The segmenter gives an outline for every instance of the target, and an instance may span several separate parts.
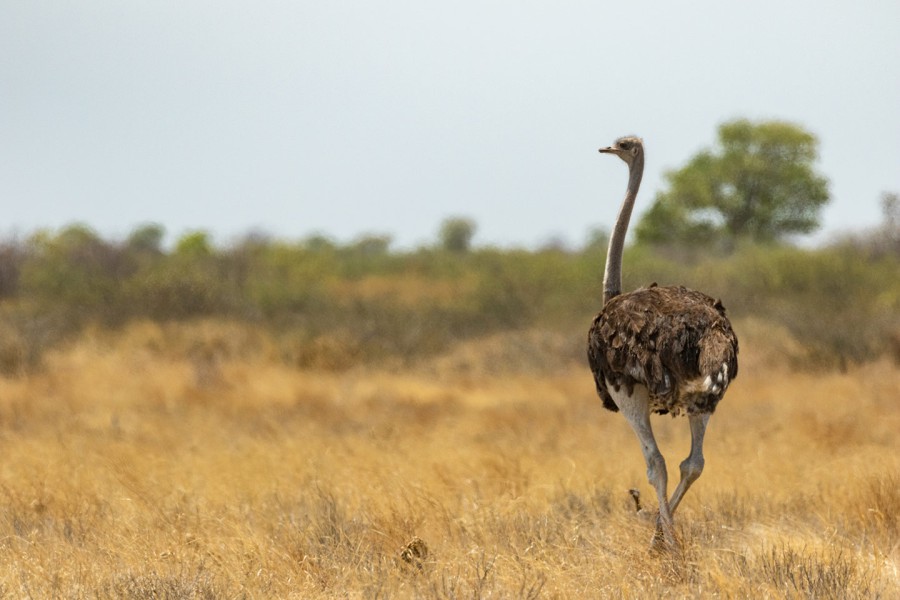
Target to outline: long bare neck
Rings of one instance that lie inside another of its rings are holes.
[[[615,226],[610,237],[603,284],[603,301],[604,305],[612,298],[620,294],[622,290],[622,261],[624,245],[631,215],[642,178],[644,163],[643,153],[635,157],[630,167],[627,191],[618,215]]]

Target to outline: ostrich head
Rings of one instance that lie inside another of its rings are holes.
[[[641,138],[633,136],[628,136],[617,139],[613,145],[608,147],[599,149],[599,152],[613,154],[619,157],[631,167],[638,157],[643,157],[643,147]]]

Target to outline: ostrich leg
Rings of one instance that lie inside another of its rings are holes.
[[[609,386],[612,398],[638,437],[647,467],[648,480],[656,491],[659,504],[659,515],[657,523],[657,531],[653,539],[653,546],[657,547],[662,539],[670,549],[676,546],[672,513],[667,497],[667,471],[665,461],[659,449],[651,428],[648,392],[644,386],[636,385],[632,395],[627,395],[624,389],[618,392],[612,392],[613,387]]]
[[[702,448],[706,429],[710,414],[689,415],[689,420],[692,438],[690,454],[680,465],[681,479],[674,492],[669,504],[671,513],[674,513],[687,490],[691,485],[701,475],[704,465],[704,460]]]

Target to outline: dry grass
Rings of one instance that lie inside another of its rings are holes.
[[[199,324],[167,328],[144,324],[113,337],[95,334],[48,358],[45,372],[0,382],[0,596],[22,598],[477,598],[692,597],[847,598],[898,597],[900,588],[900,371],[886,360],[844,373],[797,373],[768,367],[764,332],[742,340],[745,368],[711,423],[707,444],[707,468],[677,514],[684,551],[675,557],[647,553],[652,523],[635,513],[627,489],[636,487],[652,498],[638,446],[623,419],[600,408],[587,367],[551,359],[549,368],[535,368],[530,339],[556,353],[559,343],[538,334],[486,340],[482,356],[470,344],[413,372],[372,372],[361,368],[340,374],[287,369],[266,337],[234,325]],[[662,417],[654,422],[673,477],[690,444],[685,421]],[[508,348],[522,347],[521,362]]]

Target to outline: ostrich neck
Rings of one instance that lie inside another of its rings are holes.
[[[639,154],[630,167],[627,191],[619,212],[615,226],[610,237],[605,270],[603,287],[604,291],[603,296],[604,305],[612,298],[620,294],[622,290],[622,258],[625,240],[632,212],[642,177],[644,162],[643,155]]]

